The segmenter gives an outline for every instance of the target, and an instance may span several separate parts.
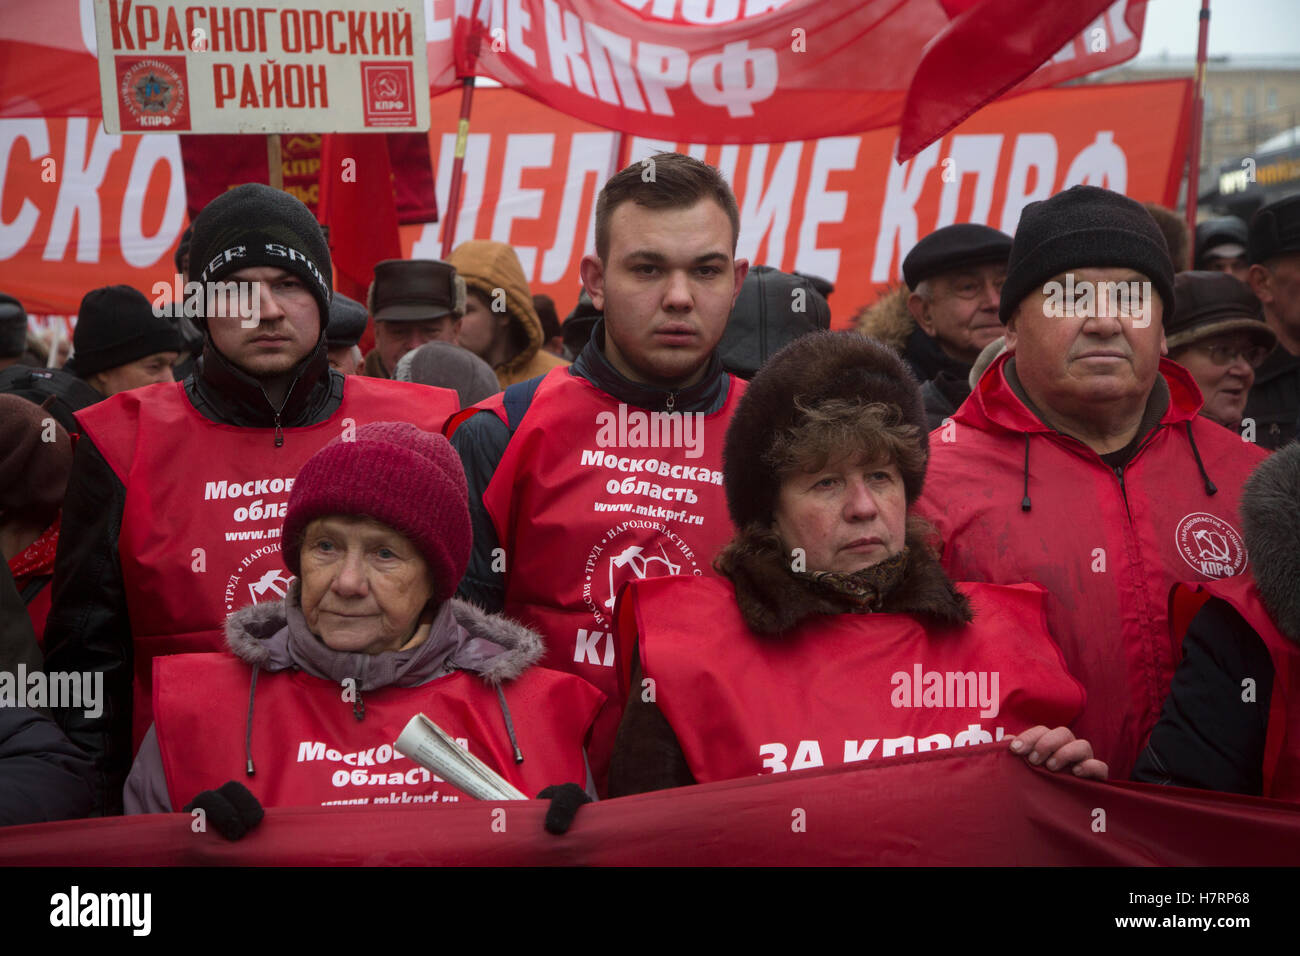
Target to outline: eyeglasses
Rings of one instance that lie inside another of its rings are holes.
[[[973,299],[981,295],[986,285],[986,280],[974,277],[967,277],[950,282],[947,287],[953,296],[963,299]],[[991,281],[995,293],[1000,295],[1005,279],[1002,275]]]
[[[1201,344],[1191,347],[1204,354],[1208,355],[1213,364],[1217,366],[1227,366],[1241,356],[1253,370],[1259,368],[1272,350],[1260,345],[1253,345],[1243,349],[1219,345],[1214,346]]]

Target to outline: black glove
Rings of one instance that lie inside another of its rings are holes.
[[[232,780],[224,784],[217,790],[207,790],[200,793],[183,808],[184,812],[191,812],[197,808],[202,809],[217,831],[229,841],[238,841],[261,822],[264,816],[264,810],[255,796],[242,783]]]
[[[558,835],[564,834],[569,830],[580,807],[584,804],[592,802],[592,799],[582,787],[574,782],[549,786],[538,794],[537,799],[550,799],[551,803],[548,809],[544,825],[547,832]]]

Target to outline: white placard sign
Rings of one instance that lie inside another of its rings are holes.
[[[427,131],[429,127],[428,74],[423,13],[419,0],[263,0],[255,5],[217,2],[204,4],[158,0],[94,0],[103,116],[107,132],[230,133],[373,132]]]

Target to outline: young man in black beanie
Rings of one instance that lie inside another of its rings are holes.
[[[280,554],[278,530],[298,468],[322,445],[371,421],[407,420],[426,430],[438,430],[459,404],[453,391],[344,376],[329,369],[325,328],[332,296],[329,252],[321,229],[305,206],[289,194],[261,185],[243,185],[218,196],[196,218],[191,239],[188,277],[204,285],[204,351],[197,371],[182,381],[126,391],[77,414],[82,428],[65,501],[46,639],[49,667],[60,671],[104,671],[109,704],[97,718],[69,710],[56,715],[71,738],[98,761],[97,806],[100,812],[120,812],[122,783],[151,716],[153,656],[224,648],[224,619],[243,605],[283,597],[290,578]]]
[[[180,356],[181,338],[177,330],[166,317],[156,315],[149,300],[136,289],[124,284],[91,290],[83,297],[73,335],[74,353],[63,368],[76,374],[107,398],[127,390],[154,384],[174,381],[172,370]]]
[[[1088,691],[1086,708],[1073,728],[1120,777],[1126,777],[1159,713],[1178,657],[1167,636],[1168,597],[1173,584],[1241,574],[1248,563],[1236,505],[1245,480],[1264,452],[1198,415],[1203,400],[1190,373],[1166,359],[1163,320],[1172,310],[1174,269],[1163,235],[1142,205],[1108,189],[1077,186],[1025,208],[1015,235],[999,306],[1009,351],[995,360],[951,422],[932,432],[930,473],[918,509],[943,535],[943,565],[954,579],[999,583],[1037,582],[1047,588],[1047,625],[1062,647],[1067,666]]]

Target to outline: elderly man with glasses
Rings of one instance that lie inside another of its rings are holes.
[[[1244,439],[1253,441],[1256,426],[1253,420],[1242,420],[1255,373],[1276,345],[1276,336],[1259,315],[1259,302],[1246,286],[1226,272],[1192,271],[1178,274],[1174,283],[1176,307],[1172,318],[1165,321],[1169,358],[1190,371],[1203,396],[1202,416],[1241,433]]]
[[[998,313],[1001,288],[1006,275],[1012,237],[990,227],[973,223],[961,223],[943,227],[922,238],[903,259],[902,270],[906,286],[887,294],[861,314],[856,330],[882,341],[897,350],[921,383],[928,427],[939,427],[970,394],[969,376],[972,365],[986,345],[1002,336],[1003,328]]]

